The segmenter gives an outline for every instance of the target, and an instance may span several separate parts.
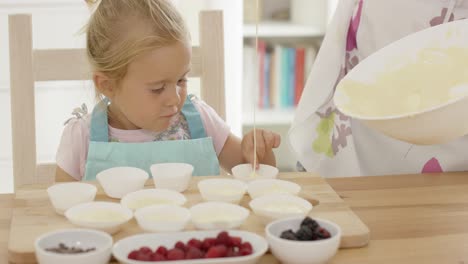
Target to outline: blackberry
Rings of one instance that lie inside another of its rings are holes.
[[[314,233],[308,226],[304,225],[305,226],[301,226],[299,230],[296,232],[296,236],[298,239],[299,240],[304,241],[315,240],[314,237]]]
[[[280,238],[286,239],[289,240],[298,240],[298,238],[297,238],[295,233],[290,229],[289,230],[283,231],[280,236]]]
[[[313,231],[315,231],[319,226],[319,224],[314,220],[308,216],[306,217],[305,217],[303,221],[302,221],[300,226],[302,227],[303,226],[307,226]]]

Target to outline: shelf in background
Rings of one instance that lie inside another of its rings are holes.
[[[256,125],[290,125],[294,118],[295,108],[289,109],[256,109]],[[243,112],[243,122],[242,122],[244,126],[253,126],[254,122],[253,111]]]
[[[259,37],[323,37],[325,33],[324,31],[316,27],[301,25],[294,24],[290,22],[281,22],[267,21],[263,21],[259,23],[258,29]],[[244,24],[243,33],[245,38],[250,38],[255,37],[256,29],[255,24]]]

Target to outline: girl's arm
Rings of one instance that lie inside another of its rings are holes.
[[[228,137],[218,157],[221,167],[226,171],[230,173],[232,168],[237,165],[240,164],[245,163],[245,162],[242,156],[241,145],[241,140],[237,137],[231,133]]]
[[[219,158],[220,164],[224,170],[231,172],[231,170],[234,166],[245,163],[254,163],[254,142],[253,131],[248,132],[242,140],[231,133],[228,137],[220,153]],[[257,164],[265,164],[273,166],[276,166],[276,161],[273,149],[279,147],[280,143],[280,136],[275,133],[261,129],[257,129],[257,153],[256,151],[257,159]]]

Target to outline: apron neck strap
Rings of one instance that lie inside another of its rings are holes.
[[[204,138],[207,137],[200,115],[198,111],[195,107],[192,102],[193,95],[188,95],[184,104],[182,111],[187,121],[192,139],[200,138]]]
[[[97,104],[94,108],[92,113],[90,131],[90,141],[103,142],[109,142],[108,133],[108,122],[107,107],[109,103],[109,98],[105,98]]]

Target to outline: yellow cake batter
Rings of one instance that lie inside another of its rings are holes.
[[[337,88],[347,96],[347,102],[340,106],[344,112],[353,116],[376,118],[413,114],[424,111],[468,95],[468,48],[456,47],[448,48],[428,48],[420,50],[416,55],[416,60],[410,60],[401,67],[391,70],[389,65],[388,70],[376,77],[374,82],[368,83],[348,79],[342,81]]]

